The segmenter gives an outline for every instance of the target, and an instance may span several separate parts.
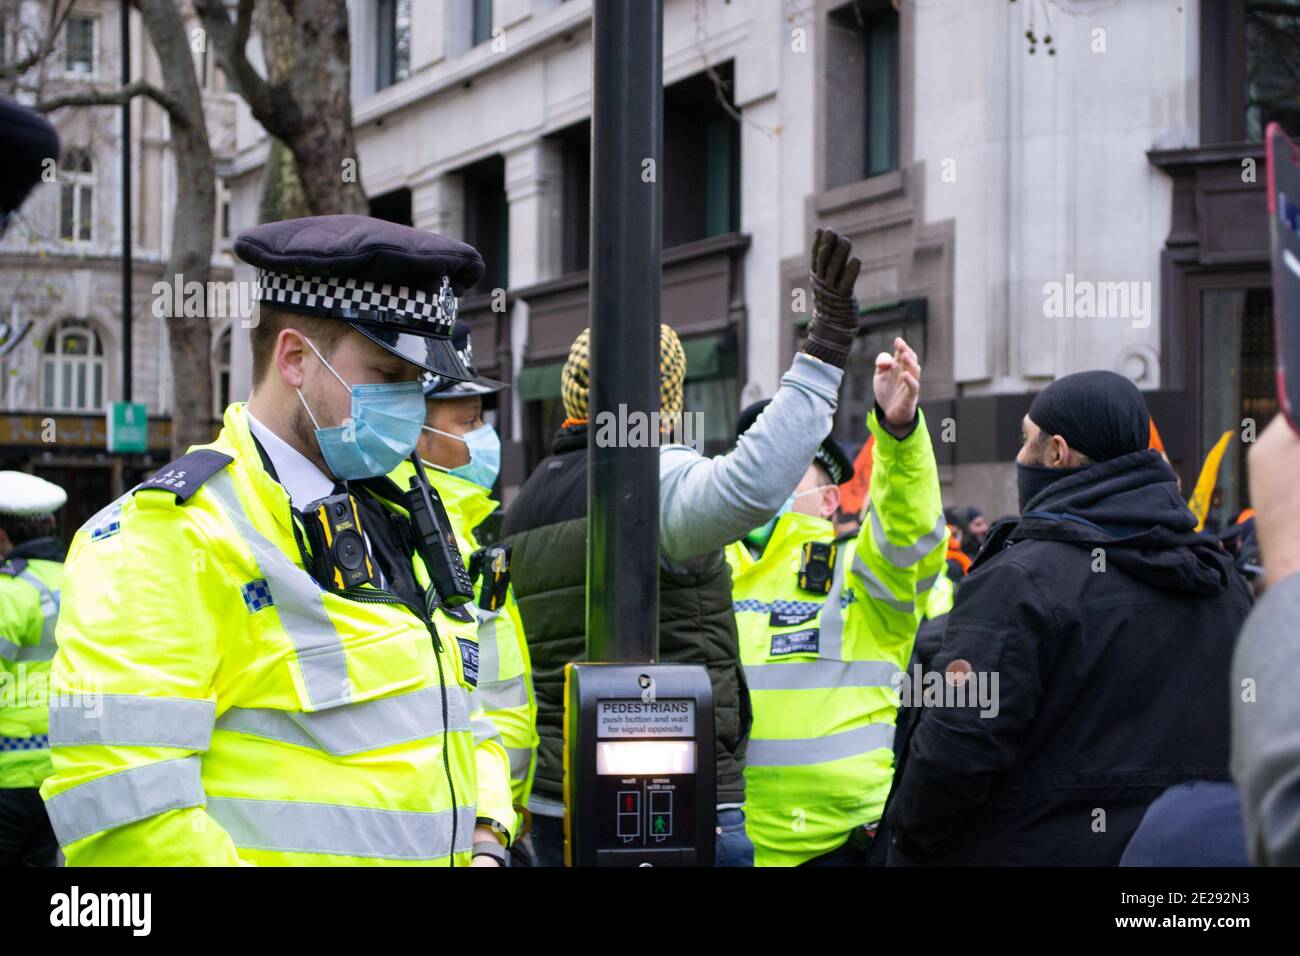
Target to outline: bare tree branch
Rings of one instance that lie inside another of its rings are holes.
[[[139,95],[150,98],[167,111],[173,124],[187,128],[191,121],[190,116],[177,100],[158,88],[144,81],[140,80],[114,91],[91,91],[62,95],[39,101],[34,108],[40,112],[48,112],[69,107],[105,106],[122,105]]]
[[[242,98],[247,102],[256,119],[268,130],[274,124],[275,98],[271,85],[256,70],[248,59],[246,49],[251,30],[254,0],[240,0],[236,23],[232,25],[222,0],[194,0],[194,6],[208,33],[209,42],[215,49],[217,61]]]
[[[50,13],[50,26],[46,36],[38,48],[26,56],[9,64],[0,65],[0,81],[22,75],[39,64],[50,55],[76,0],[66,0],[66,5],[60,8],[58,0],[54,1]]]

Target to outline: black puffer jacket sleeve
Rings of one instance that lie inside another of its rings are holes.
[[[915,695],[930,687],[901,763],[899,780],[889,806],[888,823],[896,847],[905,854],[920,858],[961,829],[973,812],[987,802],[1000,777],[1016,762],[1026,730],[1039,708],[1043,690],[1044,642],[1059,625],[1031,573],[1008,555],[964,579],[948,621],[942,644],[932,663],[932,673],[943,675],[954,661],[964,661],[971,667],[964,700],[943,680],[944,705],[936,707],[931,702],[933,676]],[[980,705],[977,681],[984,681],[986,708]]]

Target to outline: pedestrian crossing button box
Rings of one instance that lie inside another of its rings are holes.
[[[577,663],[566,667],[565,757],[566,859],[570,866],[713,866],[715,832],[715,746],[712,692],[707,670],[701,665]]]

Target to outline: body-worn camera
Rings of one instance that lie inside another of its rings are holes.
[[[473,583],[464,565],[451,524],[437,491],[430,486],[417,454],[413,453],[412,458],[415,465],[415,474],[405,495],[417,550],[424,563],[442,604],[452,608],[473,600]]]
[[[834,565],[836,559],[837,545],[823,542],[807,542],[803,548],[801,566],[798,575],[798,586],[803,590],[815,593],[826,594],[831,591]]]
[[[489,611],[499,610],[505,602],[510,580],[510,558],[512,547],[507,544],[481,548],[472,554],[469,563],[469,573],[472,579],[482,578],[478,604],[480,608]]]
[[[321,499],[310,504],[303,512],[304,525],[311,548],[314,567],[313,571],[318,580],[331,584],[341,590],[374,582],[375,572],[364,540],[359,512],[351,496],[343,493]]]

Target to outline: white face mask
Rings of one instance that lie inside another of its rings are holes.
[[[826,489],[837,486],[831,485],[821,485],[796,494],[792,494],[782,512],[793,510],[794,502],[803,497],[816,494],[819,495]]]

